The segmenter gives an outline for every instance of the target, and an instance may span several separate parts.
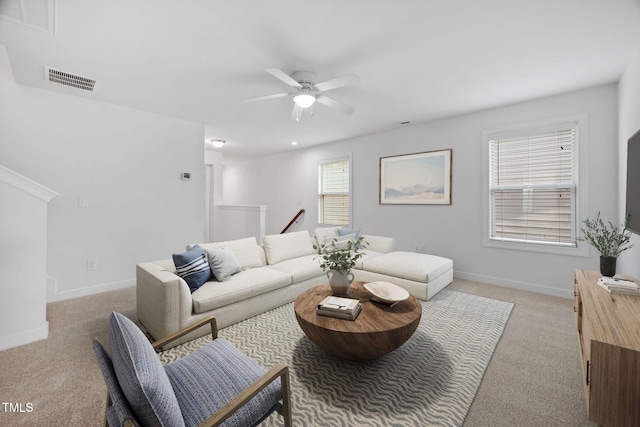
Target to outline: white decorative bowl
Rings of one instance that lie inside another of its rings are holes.
[[[374,299],[384,303],[391,304],[406,300],[410,295],[408,291],[392,283],[380,281],[363,284],[364,286],[374,297]]]

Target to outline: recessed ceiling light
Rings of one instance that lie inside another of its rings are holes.
[[[222,148],[226,142],[226,141],[218,139],[211,139],[211,144],[216,148]]]
[[[296,141],[292,141],[291,144],[292,146],[296,146],[298,143]]]

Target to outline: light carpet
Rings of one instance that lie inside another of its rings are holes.
[[[218,335],[231,341],[241,350],[267,368],[277,363],[286,363],[291,369],[292,405],[295,425],[318,426],[461,426],[464,420],[513,307],[511,303],[443,289],[429,301],[422,301],[423,311],[421,322],[413,336],[400,348],[376,360],[361,362],[343,360],[326,353],[309,340],[298,326],[291,303],[220,330]],[[196,350],[211,340],[209,335],[160,353],[162,363],[168,363]],[[275,414],[264,422],[264,426],[282,426],[282,418]]]

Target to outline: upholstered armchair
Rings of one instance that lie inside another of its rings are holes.
[[[95,339],[93,347],[108,390],[106,426],[212,426],[218,425],[239,427],[256,426],[277,409],[283,416],[285,426],[292,426],[290,389],[288,366],[283,364],[277,365],[268,371],[223,338],[218,338],[215,317],[205,319],[152,345],[139,328],[130,320],[121,314],[113,312],[110,319],[111,357],[100,342]],[[211,324],[213,341],[197,351],[164,366],[160,362],[155,350],[207,323]]]

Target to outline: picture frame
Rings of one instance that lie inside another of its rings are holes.
[[[452,149],[440,150],[383,157],[380,158],[379,173],[379,204],[434,205],[451,205],[452,159]]]

